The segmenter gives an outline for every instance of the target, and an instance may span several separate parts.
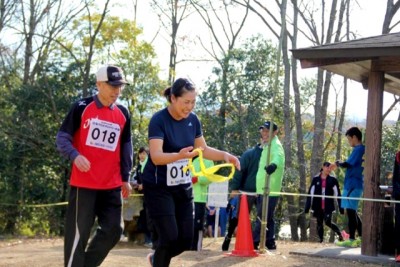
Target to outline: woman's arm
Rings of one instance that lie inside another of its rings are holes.
[[[230,153],[207,146],[206,142],[203,136],[202,136],[195,139],[195,148],[202,148],[203,150],[203,154],[204,158],[209,159],[215,161],[223,161],[231,163],[233,163],[238,170],[240,170],[240,162],[238,158]]]
[[[149,145],[150,155],[152,160],[155,165],[166,165],[166,164],[174,162],[181,159],[191,158],[197,155],[197,152],[192,152],[193,148],[192,146],[186,147],[182,149],[178,152],[171,153],[167,153],[163,152],[162,145],[163,147],[163,140],[161,139],[152,139],[149,141]]]

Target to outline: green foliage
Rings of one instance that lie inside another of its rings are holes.
[[[94,15],[90,23],[87,18],[80,18],[74,29],[74,36],[79,43],[73,42],[70,36],[58,37],[52,48],[59,48],[50,54],[48,62],[44,64],[33,80],[26,84],[22,84],[21,64],[17,61],[12,62],[11,67],[0,75],[0,90],[2,94],[0,110],[2,114],[0,132],[0,147],[3,152],[0,157],[0,211],[0,234],[45,235],[59,235],[63,233],[65,205],[35,208],[24,204],[47,204],[65,202],[71,163],[60,156],[55,147],[55,136],[71,104],[83,96],[83,80],[82,75],[85,65],[87,38],[91,22],[95,26],[99,19],[99,15]],[[121,100],[130,110],[132,117],[132,128],[135,149],[147,143],[147,127],[150,116],[164,104],[160,94],[160,89],[165,88],[166,84],[158,78],[159,68],[154,62],[156,56],[151,45],[136,38],[143,32],[136,27],[134,22],[114,17],[106,17],[95,45],[94,62],[111,62],[121,66],[131,84],[124,90]],[[88,85],[92,95],[96,93],[95,76],[91,75]]]
[[[390,176],[393,171],[395,156],[396,152],[399,151],[399,147],[400,141],[399,142],[400,130],[400,122],[395,125],[391,126],[383,126],[382,133],[381,157],[380,179],[380,183],[384,185],[391,185],[392,181],[390,180]]]
[[[231,151],[239,155],[247,148],[253,145],[259,141],[258,127],[271,116],[270,112],[272,105],[272,101],[275,68],[276,60],[276,49],[267,41],[259,36],[248,39],[242,47],[230,51],[227,57],[222,60],[227,63],[225,72],[220,68],[215,68],[213,72],[215,76],[211,78],[207,84],[207,90],[200,95],[200,100],[197,106],[197,112],[201,118],[205,135],[209,144],[216,147],[227,147]],[[223,96],[222,89],[225,85],[227,89],[226,94],[226,124],[221,124],[221,116],[216,116],[220,111]],[[225,127],[225,144],[218,143],[221,139],[219,135],[223,132],[221,127]],[[282,102],[282,90],[277,89],[276,103]],[[277,109],[275,121],[281,121],[280,116],[282,109],[277,105]]]
[[[65,200],[66,181],[64,174],[68,165],[64,164],[55,148],[54,138],[62,119],[74,98],[78,97],[79,91],[72,91],[79,77],[72,75],[71,68],[64,72],[53,65],[45,67],[46,72],[41,74],[34,85],[24,85],[9,89],[13,92],[5,96],[6,105],[2,106],[3,114],[8,114],[2,118],[1,137],[1,144],[4,153],[0,159],[0,167],[2,191],[0,195],[0,203],[12,204],[14,208],[0,209],[0,233],[29,234],[46,233],[59,234],[61,230],[60,222],[63,208],[57,206],[47,210],[39,210],[34,212],[23,204],[32,204],[55,203]],[[58,223],[50,223],[57,217]]]

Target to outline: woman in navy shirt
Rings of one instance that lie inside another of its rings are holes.
[[[231,162],[240,170],[240,164],[238,158],[226,152],[207,146],[198,117],[192,112],[195,106],[196,98],[196,89],[190,81],[179,77],[172,86],[164,91],[164,95],[169,103],[167,107],[155,113],[150,121],[148,133],[150,155],[143,174],[144,197],[148,207],[149,216],[152,218],[158,237],[157,247],[154,253],[147,256],[151,266],[169,266],[172,257],[176,256],[186,250],[190,250],[193,234],[193,201],[192,184],[190,171],[183,172],[183,168],[188,164],[188,160],[198,154],[193,149],[202,147],[204,157],[211,160]]]

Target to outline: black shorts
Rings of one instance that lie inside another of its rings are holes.
[[[176,186],[172,186],[149,184],[144,184],[144,197],[147,207],[149,214],[149,216],[153,217],[162,216],[172,216],[176,215],[176,211],[180,211],[181,214],[187,214],[184,216],[192,216],[193,220],[193,194],[192,187],[184,186],[180,185]]]

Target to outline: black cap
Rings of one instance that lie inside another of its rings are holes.
[[[263,122],[265,123],[259,127],[259,130],[263,128],[271,129],[270,128],[270,126],[271,122],[269,121],[265,121],[267,122]],[[274,122],[273,124],[273,131],[275,131],[279,128],[278,127]]]

